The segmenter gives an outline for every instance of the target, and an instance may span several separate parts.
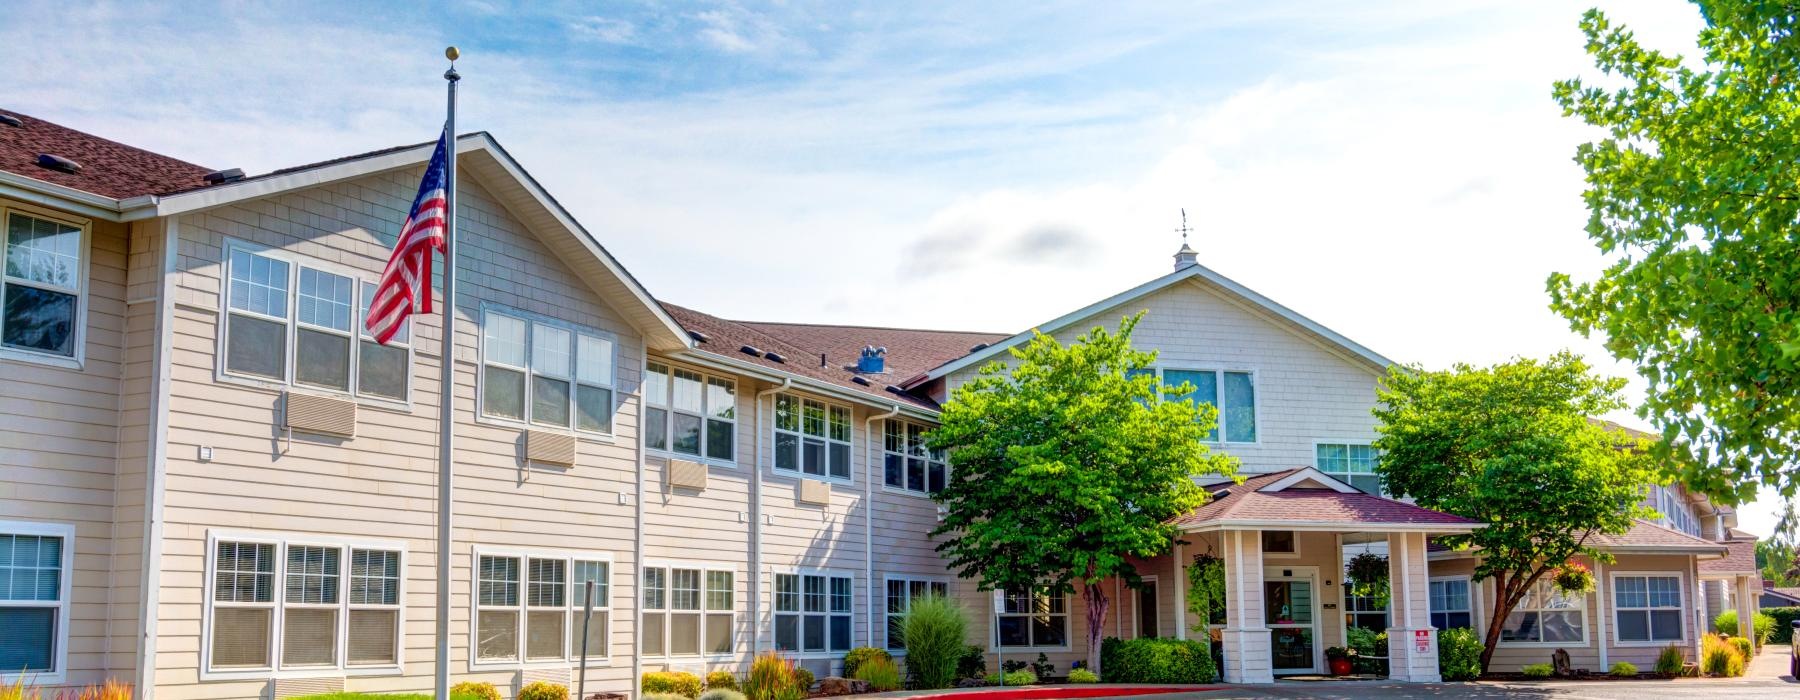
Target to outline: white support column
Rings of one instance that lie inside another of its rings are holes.
[[[1227,621],[1222,633],[1224,664],[1223,674],[1226,681],[1232,683],[1273,683],[1271,636],[1264,619],[1263,564],[1260,530],[1224,531],[1219,534],[1225,552]]]
[[[1390,679],[1407,682],[1442,682],[1437,657],[1437,635],[1429,620],[1429,602],[1426,539],[1424,533],[1392,533],[1388,535],[1391,595],[1393,614],[1388,631]]]
[[[1736,585],[1735,603],[1739,621],[1738,636],[1749,638],[1754,644],[1754,616],[1756,612],[1756,599],[1750,587],[1751,580],[1749,576],[1739,575],[1732,580]]]
[[[1184,554],[1184,546],[1178,535],[1173,551],[1173,562],[1174,602],[1176,613],[1176,639],[1185,640],[1188,632],[1186,604],[1186,560]],[[1159,587],[1158,596],[1161,591]]]

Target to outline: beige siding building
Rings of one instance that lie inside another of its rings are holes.
[[[779,650],[824,677],[856,645],[905,650],[890,630],[913,598],[946,592],[963,602],[990,667],[1043,655],[1064,671],[1088,653],[1080,599],[1037,591],[985,592],[947,568],[932,536],[952,464],[923,446],[941,404],[978,369],[1029,335],[731,321],[658,301],[485,132],[460,137],[454,386],[440,387],[442,313],[419,315],[387,346],[361,331],[372,291],[410,207],[433,144],[401,147],[257,176],[215,171],[14,114],[0,129],[0,568],[0,680],[70,687],[120,678],[155,698],[284,698],[331,690],[424,691],[434,684],[438,599],[450,596],[450,677],[493,682],[509,697],[534,679],[575,685],[585,650],[588,689],[631,693],[644,670],[743,671],[757,652]],[[1351,625],[1391,628],[1393,678],[1435,678],[1434,630],[1483,623],[1470,560],[1428,550],[1427,536],[1479,526],[1381,497],[1373,472],[1374,387],[1388,360],[1193,262],[1190,251],[1171,273],[1039,327],[1063,340],[1142,310],[1137,345],[1158,351],[1157,372],[1222,410],[1214,448],[1238,456],[1249,479],[1183,522],[1185,544],[1141,566],[1143,589],[1114,585],[1106,636],[1212,639],[1232,682],[1322,671],[1323,647],[1342,644]],[[1709,614],[1747,600],[1752,578],[1727,556],[1732,514],[1678,489],[1650,492],[1655,507],[1680,514],[1615,543],[1622,555],[1585,607],[1533,612],[1564,621],[1579,664],[1641,659],[1670,641],[1693,645]],[[1223,622],[1190,620],[1182,605],[1186,558],[1203,551],[1228,558],[1234,604]],[[439,405],[450,400],[456,439],[450,581],[436,580]],[[1339,581],[1346,556],[1366,550],[1389,556],[1398,590],[1393,609],[1356,608]],[[1536,624],[1514,628],[1504,664],[1528,663],[1558,644]],[[1299,505],[1322,503],[1345,515],[1309,521]],[[1643,554],[1645,541],[1683,553]],[[591,582],[595,613],[582,614]]]

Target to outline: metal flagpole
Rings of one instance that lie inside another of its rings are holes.
[[[443,74],[447,82],[446,157],[446,202],[443,289],[443,308],[440,356],[439,468],[436,626],[436,700],[450,700],[450,612],[452,569],[452,482],[454,455],[453,442],[454,351],[456,308],[456,297],[457,139],[455,127],[456,93],[460,76],[453,66],[460,52],[452,45],[444,51],[452,66]]]

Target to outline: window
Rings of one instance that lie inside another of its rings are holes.
[[[1688,505],[1676,488],[1668,486],[1653,486],[1656,510],[1663,516],[1661,525],[1697,537],[1702,537],[1699,520],[1693,515]]]
[[[209,673],[266,672],[278,669],[340,671],[346,668],[389,668],[398,666],[403,548],[367,547],[248,538],[220,538],[211,545],[210,613],[208,644]]]
[[[851,480],[851,441],[850,410],[844,407],[794,395],[782,394],[776,396],[775,415],[775,469],[802,475],[841,480]]]
[[[70,574],[73,556],[72,546],[73,527],[60,525],[0,522],[0,628],[6,631],[0,638],[0,678],[23,672],[39,683],[49,678],[63,678],[68,623]]]
[[[573,556],[478,552],[474,630],[477,664],[508,664],[564,661],[580,655],[584,584],[595,582],[594,616],[589,620],[588,653],[590,658],[604,658],[608,652],[604,637],[610,610],[608,590],[609,558],[603,555]]]
[[[85,226],[6,210],[4,229],[0,229],[0,258],[5,258],[0,273],[0,347],[68,358],[76,358],[81,326],[79,317],[84,267],[84,247]]]
[[[643,569],[643,629],[641,633],[641,649],[645,656],[686,656],[732,654],[735,649],[734,633],[735,621],[735,574],[731,569],[673,566],[649,566]]]
[[[600,433],[612,433],[615,341],[599,333],[491,310],[484,313],[482,338],[483,348],[482,412],[485,416],[540,426]]]
[[[1618,641],[1655,643],[1680,642],[1683,638],[1681,579],[1677,576],[1621,575],[1613,578]]]
[[[884,483],[887,487],[924,494],[938,493],[947,485],[948,469],[942,450],[928,450],[924,437],[927,428],[919,424],[887,419],[884,423]]]
[[[887,628],[886,648],[896,651],[904,651],[904,643],[901,624],[911,602],[927,595],[948,596],[948,584],[944,582],[898,578],[887,578],[886,583],[886,612]]]
[[[1262,530],[1261,535],[1261,546],[1263,554],[1286,554],[1290,555],[1297,554],[1297,541],[1295,532],[1279,530]]]
[[[775,574],[775,649],[782,651],[809,653],[840,653],[850,650],[852,643],[852,621],[853,579],[847,576],[803,573],[801,574]]]
[[[646,448],[722,462],[734,462],[736,442],[735,420],[736,398],[735,381],[651,361],[644,385],[646,408],[644,439]]]
[[[1585,642],[1585,595],[1568,596],[1555,589],[1551,581],[1545,579],[1539,581],[1525,596],[1504,621],[1501,632],[1501,641],[1520,643],[1558,643]]]
[[[377,285],[318,268],[274,252],[255,252],[236,244],[227,244],[223,371],[227,374],[373,398],[407,401],[410,378],[409,322],[384,346],[375,342],[362,326]]]
[[[1319,444],[1315,446],[1316,456],[1315,467],[1321,472],[1334,477],[1366,493],[1379,495],[1383,492],[1381,478],[1375,473],[1376,455],[1373,446],[1365,444]]]
[[[1472,629],[1472,607],[1470,597],[1470,580],[1466,578],[1451,578],[1429,580],[1429,601],[1430,619],[1432,626],[1439,630],[1460,628]]]
[[[1004,593],[1002,609],[998,616],[996,635],[998,646],[1028,648],[1059,648],[1068,646],[1068,618],[1065,596],[1009,589]]]
[[[1205,439],[1209,442],[1220,442],[1221,433],[1225,443],[1253,443],[1258,441],[1254,374],[1250,372],[1208,370],[1162,369],[1162,383],[1167,388],[1178,387],[1184,383],[1191,385],[1192,391],[1184,394],[1166,393],[1164,399],[1218,407],[1218,424]]]

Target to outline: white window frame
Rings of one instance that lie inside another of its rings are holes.
[[[1354,485],[1346,476],[1354,474],[1353,472],[1339,472],[1327,470],[1320,462],[1319,449],[1325,446],[1341,446],[1347,448],[1355,446],[1368,447],[1374,452],[1373,440],[1367,438],[1345,439],[1315,439],[1312,444],[1312,466],[1320,472],[1354,487]],[[1374,495],[1386,497],[1388,492],[1385,486],[1385,480],[1375,473],[1371,472],[1381,483],[1381,488]],[[1375,452],[1375,458],[1379,462],[1379,453]]]
[[[1066,652],[1071,650],[1073,609],[1071,596],[1065,593],[1057,595],[1063,600],[1063,612],[1059,614],[1063,620],[1063,636],[1065,643],[1058,646],[1033,645],[1029,646],[1012,646],[1002,645],[1000,641],[1000,622],[1001,618],[1018,617],[1029,618],[1034,617],[1036,613],[1006,613],[1004,605],[1006,591],[1002,589],[995,589],[992,598],[993,621],[990,642],[991,649],[1007,653],[1020,652]],[[1030,629],[1028,620],[1027,629],[1029,635]]]
[[[309,535],[247,531],[208,530],[206,540],[203,624],[202,625],[200,681],[329,677],[405,675],[406,610],[408,550],[405,541],[323,537]],[[266,668],[214,670],[211,662],[216,603],[215,594],[218,544],[222,542],[274,545],[273,595],[270,603],[228,603],[223,607],[247,607],[266,608],[272,611],[269,654],[270,666]],[[335,665],[283,668],[281,659],[286,588],[286,548],[291,545],[334,548],[340,551],[338,616]],[[392,609],[396,612],[395,664],[353,666],[347,663],[349,610],[354,609]],[[349,604],[351,562],[354,549],[398,552],[400,575],[395,605]]]
[[[618,413],[620,407],[619,378],[621,345],[616,334],[550,317],[483,301],[480,311],[482,320],[476,331],[478,348],[478,366],[474,413],[477,422],[529,430],[571,434],[579,438],[611,443],[616,437]],[[524,374],[522,416],[517,419],[489,414],[485,410],[485,390],[488,365]],[[516,366],[491,360],[488,356],[486,331],[489,315],[498,315],[524,322],[526,329],[524,345],[525,366]],[[566,427],[532,422],[533,378],[540,375],[569,383],[569,423]],[[543,373],[531,367],[534,361],[534,337],[537,326],[547,326],[570,333],[570,371],[566,377]],[[578,381],[580,336],[586,336],[610,342],[612,349],[609,375],[612,385],[605,385]],[[611,393],[607,427],[603,432],[579,428],[578,402],[579,386],[607,389]]]
[[[1222,447],[1233,446],[1261,446],[1264,432],[1261,426],[1264,413],[1262,401],[1263,387],[1259,369],[1237,367],[1229,363],[1216,363],[1199,362],[1191,363],[1152,366],[1143,369],[1155,373],[1159,388],[1158,398],[1167,398],[1168,394],[1159,389],[1164,385],[1165,371],[1175,371],[1200,373],[1209,372],[1214,374],[1216,393],[1214,405],[1217,410],[1217,439],[1212,440],[1202,439],[1205,444]],[[1224,389],[1224,374],[1247,374],[1251,377],[1253,395],[1252,408],[1254,414],[1253,427],[1256,439],[1251,441],[1231,441],[1226,439],[1228,419],[1223,405]]]
[[[408,411],[412,409],[416,361],[414,335],[416,328],[410,317],[402,323],[407,336],[407,342],[389,342],[390,346],[404,347],[406,355],[404,400],[360,391],[360,348],[368,335],[363,329],[364,283],[379,285],[379,281],[357,269],[233,238],[225,238],[219,268],[214,381],[268,389],[338,397],[349,397],[362,404]],[[308,324],[308,328],[350,338],[350,364],[347,391],[295,382],[298,330],[301,323],[298,317],[299,276],[301,267],[351,279],[351,331],[346,334],[335,329],[324,329]],[[283,262],[289,266],[286,317],[276,317],[230,307],[231,259],[235,251]],[[278,380],[258,375],[234,373],[227,366],[230,318],[233,314],[284,324],[284,377]]]
[[[716,467],[736,468],[738,448],[741,442],[741,397],[739,393],[739,383],[735,378],[662,358],[654,358],[645,363],[645,375],[661,374],[665,381],[665,395],[659,399],[649,396],[648,381],[641,383],[644,395],[640,441],[647,453],[673,459],[692,461]],[[676,371],[698,374],[701,379],[701,397],[699,454],[688,454],[673,450],[673,427],[676,410],[672,404]],[[730,423],[732,427],[731,457],[722,459],[706,455],[713,421]],[[723,382],[731,387],[732,403],[732,418],[720,418],[710,400],[713,382]],[[664,414],[662,434],[664,447],[656,448],[647,446],[649,409],[661,410]],[[659,373],[652,366],[661,366],[665,370]]]
[[[1685,498],[1672,486],[1657,485],[1652,487],[1651,492],[1656,504],[1654,509],[1663,516],[1658,523],[1666,528],[1696,537],[1704,537],[1699,519],[1694,516]]]
[[[85,364],[85,343],[87,335],[92,236],[92,224],[90,220],[23,204],[7,203],[0,206],[0,309],[4,304],[4,281],[10,279],[4,272],[5,249],[9,243],[10,219],[14,213],[81,228],[76,286],[68,288],[20,279],[13,280],[20,285],[76,295],[76,302],[72,332],[73,354],[68,356],[29,349],[0,346],[0,359],[17,360],[80,370]]]
[[[1257,544],[1265,559],[1298,559],[1302,557],[1302,531],[1272,528],[1257,531]],[[1281,552],[1264,549],[1263,537],[1266,532],[1289,532],[1293,543],[1293,550],[1289,552]]]
[[[770,605],[769,630],[770,648],[788,657],[802,659],[841,658],[849,651],[857,647],[857,598],[859,590],[854,572],[840,569],[798,568],[772,568],[769,577]],[[778,581],[779,576],[797,576],[800,606],[798,611],[777,611]],[[810,617],[823,617],[825,628],[825,651],[805,651],[804,646],[806,619]],[[780,651],[777,640],[778,619],[783,616],[797,617],[796,632],[799,649]],[[805,581],[807,577],[819,577],[823,578],[824,611],[806,611],[806,598]],[[850,628],[850,637],[846,649],[836,650],[831,648],[831,620],[835,617],[848,617]],[[850,595],[850,607],[848,611],[832,611],[832,579],[845,579],[849,581]]]
[[[931,426],[921,422],[895,418],[883,419],[880,437],[869,435],[870,440],[880,439],[881,461],[877,466],[882,475],[881,480],[882,489],[887,492],[924,498],[928,498],[935,492],[930,489],[930,475],[932,464],[940,465],[943,469],[945,486],[947,487],[952,475],[952,468],[946,455],[941,451],[934,453],[926,447],[921,446],[922,454],[911,452],[910,428],[917,427],[924,431],[932,430]],[[924,470],[925,490],[915,490],[905,486],[906,472],[911,459],[924,459]],[[902,461],[901,485],[897,486],[886,482],[886,463],[889,455],[901,457]],[[887,431],[892,424],[900,427],[900,438],[904,444],[901,452],[889,450],[887,444]]]
[[[1528,648],[1547,648],[1577,646],[1585,646],[1591,642],[1593,621],[1590,615],[1592,607],[1588,600],[1591,594],[1582,594],[1574,597],[1580,603],[1579,607],[1572,609],[1580,611],[1582,638],[1572,641],[1507,641],[1502,630],[1499,645],[1503,647]],[[1513,612],[1540,612],[1540,622],[1538,627],[1540,640],[1542,636],[1541,614],[1546,611],[1560,612],[1570,610],[1569,608],[1526,608],[1521,606],[1514,608]],[[1535,584],[1552,593],[1557,592],[1550,576],[1546,575]],[[1505,618],[1496,622],[1504,628]]]
[[[1608,573],[1610,586],[1608,600],[1611,604],[1613,618],[1606,621],[1612,629],[1612,643],[1619,647],[1664,647],[1672,643],[1683,644],[1688,636],[1688,627],[1691,622],[1687,578],[1681,571],[1620,571]],[[1624,607],[1619,604],[1618,581],[1622,578],[1639,578],[1647,580],[1653,578],[1676,578],[1678,598],[1677,618],[1681,625],[1681,635],[1674,639],[1624,640],[1621,635],[1621,629],[1617,622],[1618,613],[1625,611],[1641,611],[1646,615],[1647,631],[1651,631],[1648,618],[1651,611],[1671,609],[1664,607]]]
[[[1468,628],[1472,631],[1477,630],[1479,621],[1475,612],[1477,608],[1477,586],[1471,576],[1464,575],[1444,576],[1429,577],[1427,589],[1427,619],[1429,623],[1431,615],[1442,613],[1466,612],[1469,616],[1470,624]],[[1431,607],[1430,584],[1461,581],[1464,585],[1469,608],[1465,610],[1441,610]],[[1445,628],[1436,628],[1441,630]]]
[[[647,560],[639,570],[634,584],[640,592],[633,649],[633,653],[647,659],[717,662],[737,659],[742,642],[738,608],[743,596],[738,593],[742,574],[735,565],[716,562],[704,562],[669,560]],[[674,586],[674,571],[678,569],[699,572],[699,608],[695,610],[683,610],[681,614],[693,614],[697,616],[697,654],[672,654],[672,621],[676,611],[672,606]],[[719,653],[706,651],[709,647],[707,635],[707,615],[726,613],[731,616],[731,652]],[[732,606],[728,611],[711,608],[708,598],[709,573],[729,573],[732,577]],[[644,653],[642,646],[643,615],[648,612],[663,614],[663,654]],[[642,603],[644,586],[643,580],[644,570],[659,569],[663,571],[664,593],[662,607],[652,609]]]
[[[0,534],[62,538],[58,599],[53,605],[48,601],[0,600],[0,607],[57,608],[52,658],[53,670],[45,672],[27,672],[22,675],[18,669],[0,669],[0,684],[9,685],[24,681],[30,684],[55,685],[68,680],[67,661],[70,634],[71,602],[74,553],[76,549],[75,527],[71,524],[29,521],[0,520]]]
[[[605,618],[609,637],[616,628],[615,607],[611,602],[617,588],[618,570],[611,552],[502,547],[476,545],[472,548],[469,571],[468,671],[483,671],[552,668],[574,668],[580,663],[579,630],[575,627],[585,607],[573,585],[575,562],[601,562],[607,565],[607,592],[596,601],[594,610]],[[563,653],[560,658],[527,660],[528,613],[533,610],[543,611],[547,608],[530,605],[530,563],[531,559],[558,560],[564,562],[564,599]],[[518,601],[517,606],[487,606],[480,603],[480,559],[484,556],[517,559],[519,564]],[[479,614],[482,610],[509,610],[517,613],[515,659],[480,659],[477,649]],[[610,666],[613,660],[608,642],[596,655],[591,648],[588,663],[589,668]]]
[[[775,393],[770,399],[770,446],[769,461],[770,473],[775,476],[799,479],[807,479],[842,484],[852,484],[855,480],[855,410],[852,405],[802,393],[788,391]],[[825,474],[812,474],[805,472],[805,444],[808,439],[824,440]],[[796,457],[798,469],[780,468],[777,447],[782,434],[794,436],[798,441]],[[809,402],[824,406],[824,435],[816,436],[805,431],[805,405]],[[781,428],[777,411],[783,397],[797,402],[798,431]],[[839,477],[831,475],[831,448],[835,445],[844,445],[847,476]],[[837,440],[831,436],[833,409],[845,411],[848,440]]]
[[[883,610],[882,646],[891,656],[902,657],[907,653],[904,647],[893,647],[889,632],[891,625],[891,618],[903,616],[905,612],[895,613],[890,608],[891,596],[889,592],[891,585],[896,582],[904,584],[907,591],[905,608],[909,609],[913,598],[911,589],[914,584],[924,584],[929,594],[931,587],[942,586],[946,597],[950,596],[952,590],[950,581],[944,577],[911,575],[905,574],[883,574],[881,609]]]

